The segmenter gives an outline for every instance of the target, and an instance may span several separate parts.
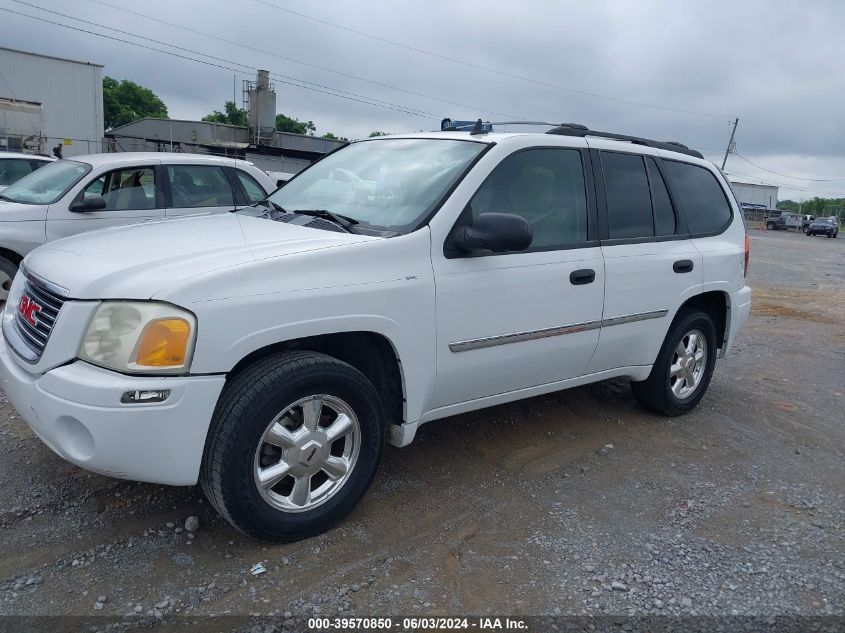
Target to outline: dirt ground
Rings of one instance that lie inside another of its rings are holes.
[[[270,546],[248,541],[213,513],[198,489],[164,487],[110,479],[82,471],[58,458],[29,431],[2,396],[0,408],[0,617],[0,627],[65,622],[70,630],[147,627],[195,626],[192,630],[307,630],[307,617],[490,614],[540,616],[537,626],[565,629],[568,616],[634,615],[746,617],[826,617],[827,626],[845,626],[845,460],[845,240],[753,231],[750,282],[754,290],[754,308],[731,356],[718,363],[709,392],[695,413],[674,420],[656,416],[638,407],[624,381],[612,381],[425,424],[410,448],[388,449],[377,479],[363,503],[339,527],[322,536],[293,544]],[[7,616],[75,616],[64,620],[13,620]],[[194,536],[181,528],[191,514],[200,519]],[[268,571],[253,577],[249,569],[260,561]]]

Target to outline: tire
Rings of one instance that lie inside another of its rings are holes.
[[[646,380],[631,383],[633,394],[642,405],[651,410],[669,416],[677,416],[688,412],[696,406],[705,394],[710,382],[715,365],[717,347],[715,326],[710,316],[701,310],[682,309],[676,317],[668,332],[651,372]],[[690,386],[684,372],[673,377],[672,370],[679,347],[690,341],[688,335],[694,332],[704,339],[704,347],[701,359],[704,363],[699,372],[698,362],[693,363],[690,371],[698,376],[690,392],[686,392],[686,388]],[[683,381],[678,394],[672,387]]]
[[[18,271],[18,266],[6,258],[0,257],[0,303],[5,303],[8,297],[9,291],[13,280]]]
[[[771,222],[768,222],[766,226],[768,230],[776,230],[776,226],[775,223]]]
[[[385,418],[379,396],[372,384],[362,373],[350,365],[321,353],[300,351],[276,354],[258,361],[237,374],[226,384],[213,415],[200,474],[201,487],[213,506],[234,527],[252,538],[271,542],[294,541],[324,532],[351,511],[371,484],[381,459],[386,431]],[[345,415],[352,430],[334,440],[330,439],[329,429]],[[259,479],[265,477],[268,484],[287,467],[290,471],[270,487],[259,485]],[[342,475],[336,471],[337,461],[347,459],[347,468]],[[320,396],[322,415],[311,408]],[[321,466],[328,468],[331,462],[334,479]],[[310,418],[314,431],[306,428]],[[299,495],[306,484],[308,492]],[[276,445],[265,440],[271,436]],[[307,482],[300,488],[301,479]]]

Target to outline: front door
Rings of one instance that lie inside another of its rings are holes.
[[[49,207],[46,225],[47,242],[91,230],[164,218],[163,198],[158,188],[159,182],[157,166],[153,165],[126,167],[112,170],[91,178],[80,193],[71,201],[64,200]],[[96,210],[70,211],[68,206],[74,202],[81,201],[84,196],[101,196],[106,202],[105,208]]]
[[[604,285],[604,267],[600,248],[594,237],[593,200],[588,171],[589,155],[578,148],[528,148],[509,155],[496,166],[472,198],[457,224],[467,224],[481,213],[493,212],[517,214],[525,218],[533,228],[533,241],[528,251],[504,253],[479,252],[469,255],[444,249],[443,243],[431,244],[436,288],[437,372],[433,408],[551,383],[582,375],[595,349],[601,320]]]

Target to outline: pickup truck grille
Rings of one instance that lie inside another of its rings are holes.
[[[21,302],[15,314],[15,327],[23,342],[34,355],[34,361],[38,360],[43,352],[65,299],[28,278],[25,283]]]

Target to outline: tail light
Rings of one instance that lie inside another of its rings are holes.
[[[750,241],[749,237],[746,232],[744,240],[744,276],[747,276],[748,269],[749,265],[750,251]]]

